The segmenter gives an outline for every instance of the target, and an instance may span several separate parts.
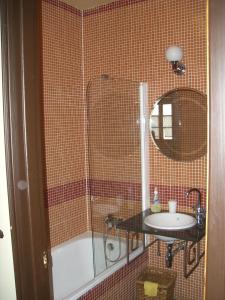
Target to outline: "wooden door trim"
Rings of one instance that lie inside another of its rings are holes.
[[[210,138],[209,161],[209,191],[208,214],[208,228],[207,249],[206,272],[206,300],[225,300],[225,237],[224,233],[225,223],[225,36],[224,32],[225,24],[225,0],[211,0],[209,3],[209,89],[210,99],[209,103],[210,119],[210,127],[209,132]]]
[[[43,161],[43,156],[41,144],[42,137],[41,130],[41,78],[40,60],[41,56],[40,29],[40,7],[41,1],[31,0],[2,0],[0,3],[2,46],[3,78],[3,93],[5,129],[6,155],[10,216],[10,220],[12,228],[12,239],[14,262],[17,296],[17,300],[44,299],[51,299],[51,272],[51,268],[45,269],[42,260],[42,253],[50,249],[47,215],[47,211],[44,204],[43,185],[44,180]]]

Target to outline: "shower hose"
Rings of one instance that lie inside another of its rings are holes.
[[[107,265],[107,261],[112,262],[110,263],[114,263],[120,260],[121,254],[121,238],[119,234],[119,231],[120,230],[116,229],[116,238],[118,242],[118,244],[119,250],[118,255],[115,259],[111,259],[108,255],[106,250],[108,238],[109,238],[108,235],[108,231],[107,229],[107,233],[103,235],[104,248],[104,252],[106,265]]]

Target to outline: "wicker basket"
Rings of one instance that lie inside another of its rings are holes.
[[[176,272],[170,270],[166,270],[153,267],[148,267],[142,272],[138,278],[136,283],[137,295],[137,300],[173,300],[174,290],[177,274]],[[158,292],[157,296],[153,297],[149,296],[145,296],[144,291],[144,283],[145,281],[149,281],[154,282],[159,284],[158,288]]]

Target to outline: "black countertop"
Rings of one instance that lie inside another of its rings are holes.
[[[144,211],[120,223],[117,227],[123,230],[125,230],[131,232],[135,232],[148,234],[159,235],[178,239],[180,240],[193,241],[197,242],[201,240],[205,235],[205,229],[199,228],[198,229],[197,225],[189,229],[172,231],[155,229],[148,226],[144,224],[144,218],[153,213],[150,211],[152,210],[148,209]]]

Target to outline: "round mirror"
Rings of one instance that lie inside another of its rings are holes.
[[[156,146],[163,154],[172,159],[179,161],[190,161],[198,158],[204,155],[207,150],[207,96],[196,90],[185,88],[181,88],[179,89],[171,90],[159,98],[153,108],[150,119],[150,127],[151,135]]]

